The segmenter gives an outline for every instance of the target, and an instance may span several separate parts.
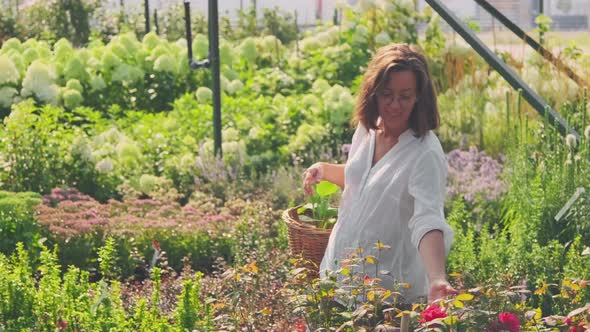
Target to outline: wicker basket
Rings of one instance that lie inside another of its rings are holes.
[[[316,273],[319,272],[319,266],[324,255],[328,242],[331,233],[331,229],[320,229],[309,223],[300,222],[297,212],[298,207],[294,207],[286,210],[282,213],[282,218],[287,225],[288,229],[290,251],[292,255],[297,255],[302,254],[303,258],[316,264],[317,266],[313,267]]]

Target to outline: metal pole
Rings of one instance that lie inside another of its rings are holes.
[[[544,43],[545,38],[544,38],[545,33],[543,31],[539,31],[539,44],[543,45]],[[544,10],[543,9],[543,0],[539,0],[539,15],[543,15]]]
[[[544,0],[539,0],[539,9],[540,15],[544,14]],[[545,32],[541,31],[539,33],[539,40],[541,45],[544,44],[544,33]]]
[[[159,25],[158,20],[157,9],[155,9],[154,12],[154,19],[155,31],[157,35],[161,34],[159,32]]]
[[[209,42],[210,62],[212,67],[213,89],[213,105],[214,111],[213,115],[214,133],[214,150],[216,156],[222,157],[222,151],[221,118],[220,71],[219,40],[218,17],[218,4],[217,0],[209,0]]]
[[[530,36],[507,17],[499,11],[486,0],[475,0],[479,5],[497,19],[505,26],[551,63],[555,65],[557,69],[561,71],[574,81],[581,86],[590,87],[590,86],[583,78],[578,75],[557,57],[556,57],[548,50],[537,42]]]
[[[185,17],[185,22],[186,38],[187,42],[188,58],[189,68],[193,67],[192,66],[193,61],[192,40],[191,24],[190,11],[190,2],[187,0],[184,1]]]
[[[146,34],[150,32],[150,17],[149,4],[149,0],[144,0],[145,18],[145,32]]]
[[[543,116],[547,114],[550,121],[558,130],[562,135],[573,134],[579,141],[579,134],[564,121],[559,114],[554,111],[543,99],[522,80],[519,76],[494,53],[474,34],[469,29],[465,23],[459,19],[439,0],[425,0],[454,30],[458,32],[465,41],[481,56],[515,89],[522,90],[523,96],[538,113]]]

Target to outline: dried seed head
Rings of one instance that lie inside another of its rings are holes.
[[[571,148],[575,148],[577,145],[577,140],[575,136],[571,134],[568,134],[565,139],[566,143],[567,146]]]

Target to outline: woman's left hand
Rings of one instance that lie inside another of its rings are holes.
[[[442,299],[448,296],[458,294],[458,291],[449,284],[447,280],[443,279],[437,279],[430,282],[430,287],[428,297],[428,302],[431,303],[434,301]]]

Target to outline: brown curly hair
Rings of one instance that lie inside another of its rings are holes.
[[[361,124],[367,129],[377,129],[378,112],[376,94],[380,89],[388,83],[390,73],[409,70],[415,74],[417,85],[417,99],[409,119],[409,125],[419,137],[423,137],[429,130],[437,129],[440,122],[436,94],[428,68],[427,60],[414,46],[401,43],[387,45],[379,49],[372,59],[363,77],[358,96],[352,121],[353,126]]]

